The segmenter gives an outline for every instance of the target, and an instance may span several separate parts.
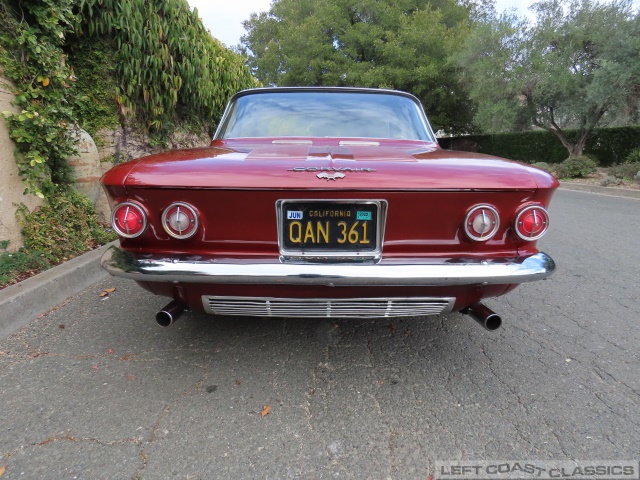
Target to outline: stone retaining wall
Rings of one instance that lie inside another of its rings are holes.
[[[33,210],[42,204],[42,199],[32,195],[23,195],[24,187],[19,176],[14,154],[15,145],[9,136],[5,120],[0,117],[0,240],[10,241],[8,251],[16,251],[23,243],[20,226],[16,218],[17,207],[21,204],[26,205],[29,210]],[[11,86],[9,81],[0,76],[0,112],[7,111],[16,113],[20,110],[11,104],[14,96],[11,92]]]

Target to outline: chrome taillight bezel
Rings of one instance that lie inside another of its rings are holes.
[[[138,237],[144,233],[148,225],[148,219],[146,211],[138,203],[127,201],[118,204],[113,208],[111,216],[111,224],[113,229],[119,236],[130,239]],[[121,208],[131,208],[139,212],[142,219],[142,228],[137,232],[132,234],[127,231],[122,229],[117,220],[116,215]]]
[[[519,238],[525,241],[534,241],[540,239],[548,230],[550,222],[550,218],[547,210],[543,207],[539,205],[530,205],[521,209],[517,214],[514,221],[513,227],[516,234]],[[541,231],[535,235],[528,235],[520,230],[519,226],[523,225],[523,216],[532,211],[534,211],[534,216],[536,211],[542,214],[542,222],[543,226]]]
[[[469,210],[465,217],[464,224],[464,229],[466,234],[471,240],[479,242],[484,242],[489,240],[495,236],[500,226],[500,217],[496,208],[487,204],[481,204],[473,207]],[[479,235],[477,231],[472,231],[473,223],[475,219],[474,215],[479,211],[483,211],[483,210],[489,213],[488,217],[492,223],[492,228],[485,234],[481,234]]]
[[[165,208],[163,211],[161,220],[163,228],[167,234],[176,239],[184,240],[190,238],[195,235],[199,227],[199,216],[197,210],[192,206],[183,202],[174,202]],[[188,212],[187,217],[191,216],[190,220],[191,224],[191,229],[186,233],[182,233],[171,226],[169,222],[169,216],[173,208],[178,208],[178,212],[182,208]]]

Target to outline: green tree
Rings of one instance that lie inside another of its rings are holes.
[[[244,24],[247,33],[241,41],[249,60],[249,65],[257,79],[266,84],[285,86],[357,86],[399,89],[413,93],[421,99],[435,127],[450,131],[463,131],[468,128],[471,117],[468,98],[458,82],[457,66],[450,61],[452,53],[461,48],[470,28],[474,6],[451,0],[321,0],[274,0],[269,11],[252,15]]]
[[[159,1],[137,0],[75,0],[80,4],[81,29],[89,38],[98,40],[109,35],[115,44],[115,71],[118,82],[114,96],[122,115],[132,114],[144,121],[150,130],[164,133],[171,130],[181,117],[199,121],[212,133],[230,96],[238,90],[258,86],[244,64],[244,58],[227,49],[207,32],[198,15],[197,10],[191,11],[186,0],[165,0]]]
[[[496,132],[525,129],[532,125],[547,130],[556,136],[572,157],[581,156],[587,139],[595,127],[613,117],[629,104],[629,100],[640,84],[640,18],[629,0],[618,0],[608,3],[597,3],[590,0],[545,0],[533,5],[538,20],[529,28],[524,20],[510,14],[489,18],[469,36],[458,62],[464,71],[471,98],[479,104],[474,121],[483,131]],[[566,129],[577,129],[577,135],[567,136]]]

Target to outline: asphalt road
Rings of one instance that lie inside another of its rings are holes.
[[[503,328],[490,334],[464,315],[371,321],[219,319],[189,312],[168,330],[159,328],[152,317],[167,302],[144,291],[130,282],[109,277],[0,343],[0,466],[5,465],[4,479],[142,479],[279,478],[428,479],[438,460],[627,460],[640,458],[640,201],[559,190],[552,206],[552,229],[540,244],[556,261],[560,269],[549,281],[524,285],[510,295],[485,302],[504,317]],[[98,295],[107,288],[117,288],[105,298]]]

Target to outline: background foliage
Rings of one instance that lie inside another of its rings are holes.
[[[25,243],[24,247],[14,252],[3,251],[8,247],[8,241],[0,241],[0,288],[8,285],[72,258],[79,254],[114,240],[116,236],[114,232],[106,229],[97,222],[94,207],[87,197],[70,188],[58,191],[50,197],[43,207],[30,212],[22,205],[18,210],[18,217],[23,228]]]
[[[257,86],[241,56],[227,49],[207,32],[197,14],[197,10],[191,11],[185,0],[164,0],[151,2],[147,0],[80,0],[80,29],[91,38],[100,39],[106,36],[112,38],[114,47],[113,64],[118,81],[115,96],[121,116],[133,115],[153,130],[171,129],[181,118],[202,122],[203,126],[212,133],[230,96],[238,90]]]
[[[553,164],[562,162],[567,156],[566,149],[559,143],[554,135],[546,131],[538,130],[529,132],[476,135],[452,138],[443,138],[439,139],[440,144],[447,149],[475,151],[530,163],[543,162]],[[595,129],[587,141],[584,152],[598,161],[601,166],[608,166],[623,162],[630,153],[640,145],[640,126],[628,126],[609,128]],[[566,134],[570,140],[579,134],[577,130],[567,130]]]
[[[195,12],[191,12],[186,0],[0,0],[0,71],[15,84],[15,103],[20,109],[20,113],[3,112],[16,147],[16,161],[27,192],[46,198],[42,208],[31,213],[21,210],[26,246],[19,253],[0,252],[0,284],[10,277],[9,271],[37,268],[60,261],[112,238],[96,223],[93,205],[68,186],[74,181],[66,160],[75,152],[76,129],[80,127],[92,134],[104,127],[115,127],[119,124],[132,125],[155,134],[160,139],[177,126],[188,130],[213,131],[231,94],[240,89],[257,86],[241,56],[229,50],[209,35]],[[6,241],[0,243],[0,249],[7,249]]]
[[[616,0],[600,3],[590,0],[541,0],[533,6],[538,20],[533,25],[512,15],[492,16],[480,24],[467,39],[464,49],[458,57],[458,63],[464,71],[471,98],[479,105],[475,120],[477,127],[489,132],[502,132],[529,128],[533,125],[551,132],[564,147],[570,156],[580,156],[594,128],[600,124],[614,121],[633,101],[637,103],[640,80],[640,16],[630,0]],[[574,129],[574,133],[567,135],[567,129]]]
[[[33,212],[28,212],[23,209],[19,212],[25,240],[25,250],[39,252],[41,257],[52,264],[74,257],[77,253],[89,250],[115,239],[115,233],[107,231],[97,223],[95,212],[92,202],[85,196],[71,188],[59,191],[48,199],[47,203]]]
[[[42,197],[53,192],[56,184],[65,184],[71,181],[70,170],[65,159],[75,151],[70,130],[75,122],[70,100],[74,99],[72,70],[66,61],[63,47],[66,35],[72,31],[77,18],[73,11],[74,0],[45,0],[29,2],[2,0],[0,4],[0,62],[5,76],[13,81],[17,88],[15,95],[15,103],[22,111],[15,115],[5,112],[11,135],[17,146],[17,165],[27,191]]]
[[[92,38],[83,36],[74,38],[73,42],[67,47],[69,62],[73,65],[75,72],[74,90],[75,94],[73,112],[79,125],[92,136],[103,128],[116,128],[121,124],[118,105],[115,100],[115,94],[119,85],[115,65],[115,43],[112,37]]]
[[[104,126],[113,126],[117,121],[140,125],[160,135],[172,130],[176,124],[193,124],[212,133],[229,97],[239,89],[257,86],[241,56],[227,49],[206,31],[195,11],[190,11],[186,0],[165,0],[157,2],[142,0],[0,0],[0,61],[4,75],[13,81],[17,88],[15,102],[22,110],[16,115],[6,113],[11,135],[19,148],[18,167],[28,192],[44,197],[53,193],[58,185],[70,184],[71,178],[66,160],[74,151],[73,129],[78,125],[92,132]]]
[[[358,86],[400,89],[414,94],[422,101],[435,128],[451,132],[466,131],[470,124],[472,109],[465,91],[458,81],[457,67],[451,60],[452,54],[460,49],[471,28],[474,4],[448,0],[329,0],[325,1],[305,0],[275,0],[268,12],[253,15],[244,24],[247,34],[242,37],[242,45],[253,73],[262,83],[283,86]]]

